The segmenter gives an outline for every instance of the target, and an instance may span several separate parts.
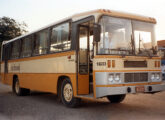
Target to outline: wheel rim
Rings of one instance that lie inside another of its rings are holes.
[[[63,94],[66,101],[69,102],[72,100],[73,92],[72,87],[68,82],[64,87],[64,89]]]
[[[16,81],[15,88],[16,93],[19,93],[19,83],[20,82]]]

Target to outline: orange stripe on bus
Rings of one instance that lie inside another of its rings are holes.
[[[94,70],[94,72],[146,72],[151,71],[156,72],[160,72],[162,70]]]
[[[152,85],[161,84],[163,82],[153,82],[149,83],[141,83],[127,84],[120,84],[106,85],[96,85],[96,87],[118,87],[127,86],[131,86],[144,85]]]
[[[151,58],[138,56],[125,56],[124,58],[128,58],[132,59],[130,58],[137,59],[156,59],[161,60],[161,57],[153,57]],[[98,55],[94,56],[94,58],[123,58],[122,56],[108,55]]]

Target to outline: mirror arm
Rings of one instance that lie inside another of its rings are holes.
[[[93,30],[94,36],[94,40],[95,42],[99,42],[100,40],[101,26],[102,25],[100,25],[96,23],[95,23],[93,27],[94,27]]]

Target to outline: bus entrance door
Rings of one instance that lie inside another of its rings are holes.
[[[78,94],[81,95],[85,94],[89,94],[89,27],[84,25],[80,25],[78,26],[79,36],[79,43],[78,58]]]
[[[93,29],[94,19],[93,15],[82,20],[77,21],[72,24],[72,39],[76,44],[76,64],[77,70],[76,68],[77,74],[76,78],[77,90],[77,95],[87,95],[89,96],[90,94],[93,95],[93,80],[91,76],[91,74],[93,71],[93,67],[90,61],[91,61],[92,57],[91,58],[93,51]]]

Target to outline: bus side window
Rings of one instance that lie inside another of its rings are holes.
[[[51,37],[50,48],[50,52],[57,52],[69,50],[71,45],[69,44],[71,44],[70,39],[70,35],[69,37],[70,33],[70,27],[69,23],[65,23],[63,24],[62,24],[58,26],[53,27],[51,31]]]
[[[3,62],[5,59],[5,45],[1,46],[3,47],[2,50],[2,56],[1,54],[2,58],[1,56]]]
[[[32,37],[30,36],[22,39],[22,44],[21,57],[30,57],[32,52]]]
[[[61,35],[61,41],[64,47],[63,49],[64,51],[70,49],[71,44],[70,39],[70,33],[69,28],[70,30],[69,25],[69,23],[65,23],[67,24],[63,24],[62,28],[61,32],[62,30]]]
[[[41,31],[35,34],[34,35],[34,40],[33,47],[34,45],[33,49],[34,47],[33,55],[47,54],[45,53],[47,53],[48,45],[49,34],[49,30],[47,29],[42,31]]]
[[[9,58],[14,59],[19,58],[20,45],[20,41],[18,40],[13,42],[12,43],[12,48],[10,49],[12,49],[11,53],[11,57]]]

